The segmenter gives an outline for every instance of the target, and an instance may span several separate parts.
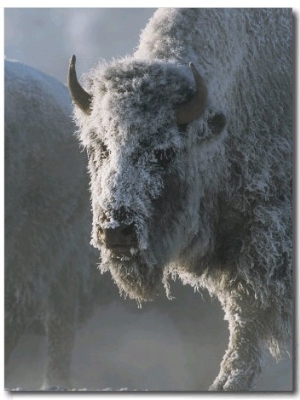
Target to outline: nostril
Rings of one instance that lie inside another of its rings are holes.
[[[104,235],[104,230],[99,226],[97,226],[97,235],[100,240]]]
[[[122,229],[121,233],[123,234],[121,235],[127,236],[132,235],[134,232],[134,225],[132,222],[132,224]]]
[[[99,215],[101,215],[100,218],[100,223],[108,222],[109,221],[109,217],[104,213],[106,212],[103,212]]]

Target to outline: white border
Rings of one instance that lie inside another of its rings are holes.
[[[260,8],[265,7],[282,7],[293,8],[299,24],[299,13],[300,7],[296,5],[296,1],[284,1],[274,0],[262,1],[254,0],[250,2],[242,1],[202,0],[185,2],[183,6],[182,1],[165,1],[156,2],[145,0],[142,3],[138,2],[127,1],[124,5],[120,1],[110,0],[109,8],[119,7],[121,8],[174,7],[252,7],[256,7]],[[93,0],[86,0],[83,2],[77,2],[75,7],[73,2],[62,0],[57,5],[53,1],[41,0],[40,2],[19,0],[5,0],[1,9],[1,39],[0,46],[4,56],[4,41],[2,37],[4,29],[4,8],[100,8],[101,2]],[[46,399],[50,394],[40,392],[36,394],[29,393],[15,394],[3,391],[4,383],[3,369],[4,361],[3,351],[4,347],[3,323],[4,319],[4,303],[3,299],[4,295],[4,283],[3,274],[0,280],[0,314],[1,318],[0,341],[1,339],[0,352],[2,355],[0,370],[1,374],[0,385],[0,391],[4,398],[14,399],[19,397],[26,398]],[[156,394],[128,394],[124,393],[119,393],[127,398],[139,398],[145,396],[149,399],[161,397],[165,398],[176,397],[176,399],[182,399],[206,396],[206,392],[185,394],[176,393]],[[89,394],[74,392],[66,393],[53,393],[56,399],[62,399],[74,395],[79,395],[81,398],[88,399],[95,396],[99,397],[105,395],[100,392],[93,394]],[[0,142],[0,169],[1,183],[4,182],[4,154],[3,139]],[[0,204],[2,212],[0,214],[0,224],[2,236],[4,232],[4,191],[2,189],[0,197]],[[0,65],[0,70],[2,79],[1,104],[1,121],[3,126],[4,118],[3,61]],[[295,48],[298,61],[299,51],[299,29],[297,26],[296,43]],[[1,260],[4,260],[4,240],[0,240],[0,252]],[[291,394],[272,393],[272,398],[291,396]],[[298,164],[295,168],[297,188],[299,186],[299,171]],[[299,380],[298,365],[295,371],[296,388]],[[111,400],[120,396],[117,394],[107,394]],[[217,394],[209,393],[209,397],[213,399],[221,396]],[[299,94],[299,84],[297,78],[296,83],[297,83],[296,94]],[[298,101],[298,108],[295,112],[295,117],[300,114]],[[261,394],[255,395],[255,397],[264,398],[265,396]],[[297,218],[296,225],[299,223],[298,213],[294,213]],[[230,399],[237,396],[229,395]],[[292,397],[299,397],[298,393]],[[299,248],[297,239],[296,248]],[[247,397],[246,393],[242,395]],[[299,152],[295,149],[299,155]]]

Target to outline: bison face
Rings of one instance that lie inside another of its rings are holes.
[[[150,300],[156,295],[158,285],[162,280],[164,268],[178,257],[200,233],[203,247],[207,241],[202,232],[201,201],[207,185],[206,171],[220,153],[217,146],[224,123],[223,116],[203,107],[200,117],[184,125],[178,125],[178,117],[185,123],[185,104],[195,102],[194,83],[185,68],[161,62],[144,62],[133,60],[126,60],[107,66],[101,66],[92,73],[89,82],[89,97],[85,104],[90,104],[89,112],[78,109],[76,115],[80,139],[88,151],[93,213],[92,244],[101,251],[101,271],[110,271],[121,292],[139,300]],[[216,183],[210,180],[208,190],[213,193]],[[180,112],[175,114],[179,106]]]

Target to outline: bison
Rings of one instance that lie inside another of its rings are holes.
[[[67,88],[54,78],[20,62],[5,60],[5,344],[6,376],[9,372],[8,363],[12,352],[23,335],[29,332],[47,335],[47,353],[43,389],[54,387],[69,387],[70,365],[77,322],[82,321],[90,306],[95,259],[92,249],[88,242],[91,219],[85,157],[80,153],[74,135],[74,127],[70,117],[72,111],[72,107]]]
[[[229,325],[229,343],[217,376],[209,389],[217,391],[253,391],[261,366],[263,349],[267,346],[274,357],[279,359],[291,335],[292,297],[292,133],[292,11],[287,9],[158,9],[142,33],[139,45],[133,55],[107,63],[102,61],[86,75],[83,87],[78,81],[75,68],[76,56],[71,57],[68,76],[68,85],[75,107],[74,115],[80,142],[87,149],[93,217],[92,245],[101,251],[100,271],[109,271],[122,294],[140,302],[154,299],[162,282],[170,298],[170,278],[177,278],[199,290],[204,288],[219,299]]]

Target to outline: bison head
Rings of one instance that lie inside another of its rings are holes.
[[[194,79],[186,67],[166,62],[128,59],[100,65],[91,72],[86,83],[87,91],[82,88],[78,82],[75,70],[75,56],[72,57],[69,72],[69,88],[76,107],[75,117],[79,130],[79,137],[89,156],[93,217],[92,244],[101,250],[101,271],[110,271],[121,292],[139,300],[148,300],[153,298],[157,291],[158,283],[162,281],[164,269],[167,265],[177,260],[194,242],[201,243],[197,251],[203,251],[208,244],[209,238],[201,211],[201,200],[206,194],[213,197],[217,184],[215,174],[209,173],[209,168],[217,169],[216,158],[222,157],[221,132],[225,123],[224,116],[207,107],[207,92],[205,84],[194,66],[190,65]]]

